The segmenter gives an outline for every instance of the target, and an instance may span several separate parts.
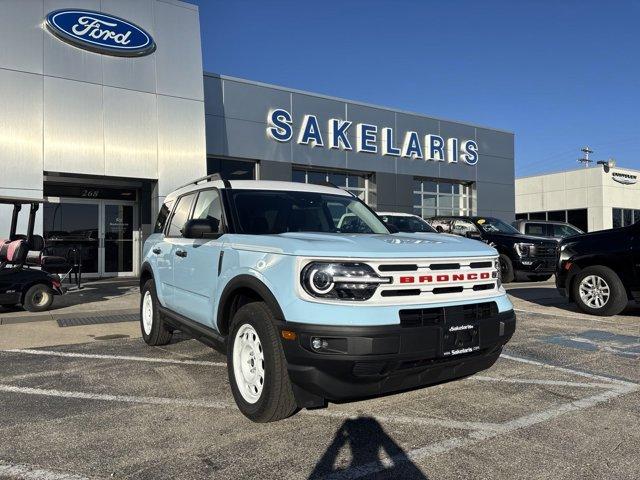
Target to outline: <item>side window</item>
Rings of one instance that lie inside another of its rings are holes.
[[[553,237],[565,237],[579,234],[578,231],[571,227],[567,225],[557,224],[553,224]]]
[[[211,224],[214,231],[220,231],[222,216],[222,208],[220,196],[218,190],[204,190],[199,193],[195,208],[194,210],[193,219],[207,220]]]
[[[181,231],[187,221],[195,194],[190,194],[180,198],[176,207],[166,236],[173,237],[179,237],[183,235]]]
[[[162,233],[164,229],[167,219],[170,213],[174,203],[173,200],[169,202],[165,202],[160,209],[154,228],[154,233]]]
[[[525,226],[525,234],[537,236],[547,236],[547,234],[546,229],[544,224],[536,223],[527,223]]]
[[[459,235],[465,236],[469,232],[477,233],[478,231],[474,224],[467,220],[455,220],[454,225],[453,223],[452,233]]]

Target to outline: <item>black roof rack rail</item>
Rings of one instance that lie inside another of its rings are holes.
[[[206,181],[208,182],[213,181],[222,181],[225,187],[225,188],[232,189],[230,182],[227,180],[222,178],[221,174],[217,173],[213,173],[199,178],[193,181],[187,183],[177,188],[177,190],[192,185],[196,185],[199,183]]]

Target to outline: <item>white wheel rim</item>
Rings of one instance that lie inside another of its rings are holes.
[[[244,400],[251,404],[256,403],[259,399],[263,390],[265,378],[264,361],[264,353],[259,336],[254,328],[248,324],[244,324],[239,329],[235,337],[233,347],[233,368],[235,380],[239,390]]]
[[[580,282],[579,289],[579,294],[582,301],[588,306],[595,309],[603,308],[608,302],[611,294],[609,285],[607,283],[602,277],[595,275],[588,275]]]
[[[46,305],[49,300],[49,293],[43,290],[41,290],[36,293],[33,298],[33,302],[36,306],[41,307],[45,305]]]
[[[143,301],[142,312],[142,322],[144,331],[146,335],[150,335],[153,323],[153,300],[150,292],[148,290],[144,295]]]

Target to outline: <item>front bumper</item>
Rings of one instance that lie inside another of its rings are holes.
[[[556,257],[546,257],[542,258],[536,257],[524,257],[515,262],[514,263],[514,269],[520,272],[532,274],[551,274],[555,273],[557,261]]]
[[[281,340],[299,407],[315,407],[324,405],[327,400],[337,402],[369,397],[440,383],[470,375],[490,367],[498,358],[505,343],[509,341],[515,330],[515,314],[512,310],[494,314],[487,318],[471,321],[461,318],[455,311],[434,325],[407,326],[397,325],[375,326],[325,326],[286,322],[281,323],[280,329],[296,332],[296,340]],[[473,323],[475,333],[478,337],[472,348],[451,349],[451,342],[457,340],[458,330],[450,331],[450,327],[459,328]],[[331,345],[337,345],[341,353],[331,351],[319,353],[311,347],[314,338],[335,339]]]

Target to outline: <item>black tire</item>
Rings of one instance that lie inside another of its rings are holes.
[[[514,270],[512,262],[508,256],[504,254],[500,254],[499,258],[501,270],[501,279],[502,283],[509,283],[513,281],[515,277]]]
[[[229,381],[234,398],[239,409],[246,417],[255,422],[262,423],[277,421],[289,417],[297,411],[297,406],[290,381],[284,354],[277,330],[274,325],[273,316],[267,305],[262,302],[253,302],[243,306],[237,311],[232,320],[228,339],[227,352],[227,364]],[[261,383],[262,388],[256,401],[252,403],[246,400],[242,393],[236,379],[234,360],[234,346],[238,340],[237,335],[240,330],[252,329],[256,332],[264,359],[263,364],[264,376]]]
[[[589,314],[601,316],[610,316],[619,314],[624,310],[628,302],[628,298],[627,293],[622,282],[616,273],[608,267],[602,266],[592,266],[584,269],[578,274],[574,278],[572,285],[572,298],[580,310]],[[609,288],[609,296],[605,303],[599,308],[595,308],[586,303],[580,295],[580,287],[582,283],[587,277],[598,277],[602,279]]]
[[[140,309],[140,327],[143,340],[150,346],[159,346],[168,344],[171,340],[173,332],[166,328],[161,314],[159,310],[159,304],[156,293],[154,280],[150,279],[144,285],[141,292]],[[145,326],[145,299],[148,299],[149,305],[151,309],[150,316],[151,322]]]
[[[51,306],[53,302],[54,292],[50,287],[44,284],[37,284],[30,287],[25,293],[22,304],[25,310],[32,312],[40,312],[48,310]]]
[[[547,274],[549,275],[529,275],[527,276],[528,280],[538,282],[542,281],[546,281],[550,279],[553,275],[551,274]]]

